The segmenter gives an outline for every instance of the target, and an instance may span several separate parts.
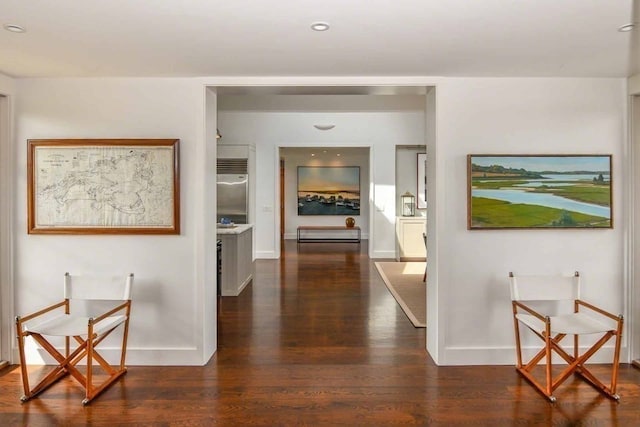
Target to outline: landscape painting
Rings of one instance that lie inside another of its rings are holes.
[[[611,192],[612,172],[610,155],[468,155],[468,229],[562,228],[612,228],[612,199]]]
[[[341,215],[350,216],[359,215],[360,209],[360,168],[356,166],[347,167],[298,166],[298,184],[297,191],[298,215]]]

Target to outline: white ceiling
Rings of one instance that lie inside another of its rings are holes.
[[[0,24],[17,24],[27,28],[27,33],[17,34],[0,29],[0,72],[14,77],[147,76],[499,76],[624,77],[638,72],[638,28],[630,33],[617,32],[619,26],[634,21],[633,0],[243,0],[0,0]],[[315,21],[328,21],[332,29],[322,33],[310,31],[310,24]]]

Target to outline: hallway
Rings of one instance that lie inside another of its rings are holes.
[[[461,367],[436,367],[425,351],[425,330],[414,328],[388,292],[367,255],[367,245],[311,243],[297,245],[294,241],[286,241],[281,260],[257,260],[254,281],[239,297],[223,297],[219,307],[219,350],[205,367],[130,367],[127,375],[88,407],[81,407],[82,390],[69,378],[22,406],[19,371],[14,366],[0,373],[0,425],[123,425],[128,424],[165,426],[198,425],[316,426],[323,425],[440,425],[444,426],[577,425],[588,420],[588,425],[640,425],[640,372],[628,365],[621,366],[619,384],[620,404],[609,401],[581,381],[571,379],[557,392],[558,402],[552,406],[516,374],[513,366]]]

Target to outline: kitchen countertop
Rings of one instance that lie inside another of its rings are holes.
[[[217,227],[216,231],[218,235],[235,235],[243,233],[252,228],[253,228],[253,224],[237,224],[233,227]]]

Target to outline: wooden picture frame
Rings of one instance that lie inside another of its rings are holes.
[[[28,139],[27,160],[27,220],[28,234],[180,234],[179,163],[179,139]]]
[[[416,209],[427,209],[427,194],[426,183],[427,185],[426,169],[427,153],[417,153],[417,184]]]
[[[612,155],[486,155],[469,154],[467,158],[467,225],[469,230],[486,229],[546,229],[613,228],[612,183]]]

